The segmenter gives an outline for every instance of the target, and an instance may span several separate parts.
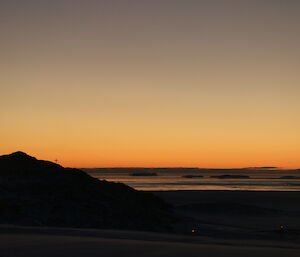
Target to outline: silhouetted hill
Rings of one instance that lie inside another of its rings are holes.
[[[26,154],[26,153],[18,151],[18,152],[13,153],[8,155],[4,155],[0,156],[0,164],[1,172],[7,172],[11,171],[15,173],[28,170],[32,171],[35,170],[40,169],[42,168],[45,172],[46,171],[50,169],[56,169],[60,168],[63,169],[63,167],[57,164],[53,163],[49,161],[38,160],[35,158]]]
[[[146,230],[164,230],[168,228],[173,220],[169,212],[170,207],[161,199],[149,193],[140,192],[123,184],[104,181],[99,180],[90,176],[81,170],[69,168],[65,168],[52,162],[39,160],[19,151],[13,154],[0,156],[0,223],[51,226],[87,227],[129,229]]]

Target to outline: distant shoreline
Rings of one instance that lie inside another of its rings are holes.
[[[137,191],[150,192],[154,193],[157,192],[183,192],[181,193],[188,192],[250,192],[273,193],[295,193],[299,192],[300,194],[300,188],[299,191],[285,191],[267,190],[139,190]]]

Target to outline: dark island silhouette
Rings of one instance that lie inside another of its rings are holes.
[[[226,179],[246,179],[250,178],[249,176],[245,175],[230,175],[227,174],[223,175],[218,175],[210,176],[210,178]]]
[[[158,174],[156,173],[151,173],[142,172],[138,173],[132,173],[129,175],[134,176],[158,176]]]
[[[199,175],[182,175],[183,178],[202,178],[205,176]]]
[[[99,180],[90,176],[81,170],[72,168],[65,168],[55,163],[48,161],[39,160],[22,152],[16,152],[11,154],[0,156],[0,189],[1,193],[0,204],[0,223],[5,224],[76,227],[109,228],[140,230],[161,231],[169,230],[171,225],[174,220],[170,213],[171,206],[153,194],[149,193],[140,192],[132,188],[121,183],[108,182],[104,180]]]

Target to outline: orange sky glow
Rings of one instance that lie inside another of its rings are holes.
[[[300,78],[299,74],[300,47],[300,4],[294,1],[128,1],[92,1],[88,6],[82,1],[48,1],[42,4],[37,1],[28,1],[15,5],[8,0],[0,4],[1,57],[0,62],[0,155],[20,150],[41,159],[53,160],[58,159],[60,164],[70,167],[179,167],[234,168],[256,166],[277,166],[283,168],[300,168]]]

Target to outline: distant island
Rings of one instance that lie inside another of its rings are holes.
[[[227,175],[220,175],[210,176],[210,178],[226,179],[246,179],[250,178],[249,176],[245,175],[229,175],[225,174]]]
[[[154,168],[146,167],[113,167],[107,168],[103,167],[101,168],[81,168],[81,170],[89,174],[100,173],[122,173],[126,174],[137,173],[157,173],[159,176],[161,173],[168,174],[166,173],[173,174],[188,174],[194,175],[201,174],[205,174],[209,175],[210,172],[214,174],[216,173],[231,174],[229,173],[242,174],[248,171],[250,175],[252,172],[276,172],[280,171],[299,172],[300,170],[295,169],[293,170],[288,170],[280,169],[276,167],[263,167],[235,168],[229,169],[231,168],[194,168],[180,167],[176,168],[172,167],[164,167],[166,168],[158,167]]]
[[[151,172],[153,173],[147,173],[143,172],[141,173],[132,173],[129,175],[134,176],[158,176],[158,174],[156,173]]]
[[[181,177],[186,178],[202,178],[205,176],[199,175],[184,175]]]

